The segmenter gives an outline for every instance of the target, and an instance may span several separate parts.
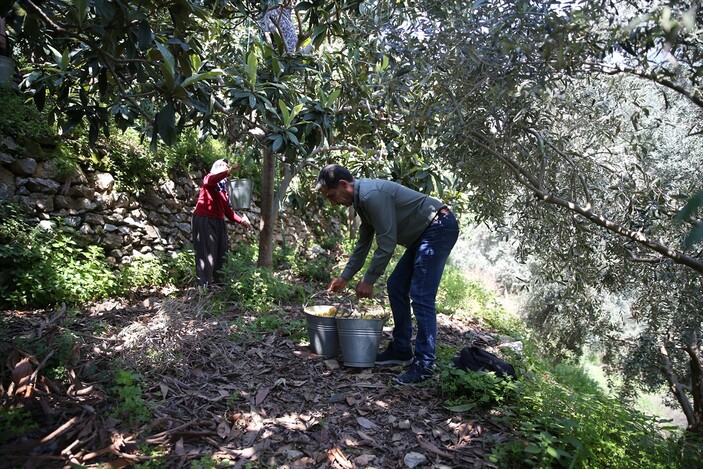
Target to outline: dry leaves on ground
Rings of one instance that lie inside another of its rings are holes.
[[[4,441],[0,454],[12,466],[27,468],[60,467],[73,463],[89,467],[124,467],[158,458],[159,467],[187,467],[197,460],[235,467],[321,467],[338,468],[375,467],[492,467],[486,456],[486,437],[500,434],[499,425],[477,415],[451,413],[444,406],[436,383],[416,387],[392,385],[392,377],[401,372],[401,367],[349,368],[339,359],[324,359],[312,353],[306,345],[280,333],[259,334],[244,326],[248,320],[235,304],[220,303],[215,314],[210,297],[184,294],[177,298],[105,302],[74,315],[65,323],[66,311],[4,312],[4,364],[0,396],[4,409],[22,409],[26,430]],[[139,419],[139,404],[126,405],[113,378],[119,369],[140,374],[135,383],[149,418]],[[439,341],[457,348],[466,345],[468,326],[441,315]],[[304,321],[301,307],[284,308],[279,314],[283,321]],[[48,367],[65,369],[65,376],[49,376]],[[39,352],[28,353],[40,343],[50,345]],[[386,329],[383,342],[390,336]]]

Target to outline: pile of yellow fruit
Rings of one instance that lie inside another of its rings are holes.
[[[318,305],[314,306],[309,306],[305,308],[305,311],[316,316],[326,317],[330,317],[334,316],[337,312],[337,308],[335,306],[323,305]]]

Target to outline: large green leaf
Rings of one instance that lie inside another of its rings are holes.
[[[177,135],[176,130],[175,109],[172,103],[169,103],[158,112],[156,118],[156,123],[157,133],[166,144],[171,145],[176,142]]]

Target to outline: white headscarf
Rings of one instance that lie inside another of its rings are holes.
[[[210,173],[219,173],[227,169],[228,169],[228,164],[227,160],[223,159],[219,159],[213,163]]]

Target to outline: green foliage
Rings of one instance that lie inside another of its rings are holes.
[[[114,377],[115,385],[111,389],[112,394],[118,401],[113,410],[114,416],[127,422],[131,426],[148,421],[151,417],[151,412],[142,396],[143,390],[139,383],[142,379],[141,375],[124,370],[118,370]]]
[[[475,372],[470,370],[466,371],[456,368],[450,363],[441,367],[439,375],[442,395],[448,408],[455,411],[465,411],[477,406],[486,406],[499,405],[514,394],[519,388],[518,383],[510,379],[499,378],[494,372]]]
[[[31,416],[30,412],[22,408],[16,408],[0,407],[0,444],[6,444],[18,436],[25,435],[34,430],[38,429],[38,425]]]
[[[0,102],[2,102],[2,112],[0,112],[0,135],[13,137],[20,147],[19,154],[35,158],[40,157],[47,158],[51,155],[44,155],[43,147],[38,143],[44,141],[57,143],[56,132],[47,123],[46,116],[39,113],[33,105],[25,103],[23,97],[10,89],[0,87]],[[3,150],[3,143],[0,139],[0,150]]]
[[[497,301],[495,293],[480,282],[468,278],[466,274],[456,267],[447,264],[444,272],[437,296],[437,311],[459,317],[463,316],[482,323],[489,329],[507,334],[523,336],[525,332],[524,327],[519,319],[507,310]]]
[[[661,435],[655,419],[632,410],[620,401],[608,397],[578,368],[561,365],[550,372],[544,369],[535,369],[525,375],[530,377],[520,381],[518,392],[514,393],[495,410],[503,424],[509,425],[513,436],[509,442],[496,444],[490,458],[501,467],[572,467],[595,468],[607,467],[630,468],[655,468],[680,467],[675,442]]]
[[[257,267],[244,256],[238,253],[229,253],[223,271],[223,275],[227,280],[225,287],[225,295],[245,308],[257,314],[265,313],[275,309],[281,303],[294,297],[296,290],[287,282],[279,278],[272,269],[262,268]]]
[[[298,342],[302,340],[306,337],[306,324],[304,320],[291,320],[281,311],[274,311],[270,312],[266,312],[254,317],[243,317],[232,323],[232,339],[240,343],[245,343],[252,339],[261,340],[264,336],[274,333],[283,336],[290,337],[294,342]]]
[[[194,263],[192,251],[185,250],[173,257],[147,256],[136,258],[132,264],[123,267],[119,272],[108,263],[100,247],[84,244],[77,231],[58,222],[50,231],[29,222],[26,216],[16,205],[7,204],[0,207],[0,303],[7,306],[21,307],[28,306],[42,306],[64,302],[68,304],[78,304],[123,293],[133,288],[171,284],[179,285],[192,284],[194,280]]]
[[[117,285],[115,276],[111,271],[99,246],[84,246],[74,230],[59,224],[49,231],[30,224],[18,207],[8,204],[0,208],[2,215],[0,226],[0,278],[4,280],[0,285],[1,300],[4,304],[23,306],[54,304],[62,302],[71,303],[80,303],[106,296],[115,292]]]
[[[190,467],[192,469],[217,469],[227,467],[234,465],[228,460],[222,461],[218,461],[210,456],[204,456],[199,459],[192,461]]]
[[[292,268],[297,277],[305,281],[315,282],[325,284],[329,284],[334,263],[334,259],[325,255],[319,255],[309,258],[307,253],[301,253],[297,250],[292,257]]]
[[[168,278],[167,266],[157,257],[153,255],[146,255],[144,256],[135,256],[129,264],[122,267],[120,275],[120,283],[123,289],[128,290],[133,288],[167,284]]]

